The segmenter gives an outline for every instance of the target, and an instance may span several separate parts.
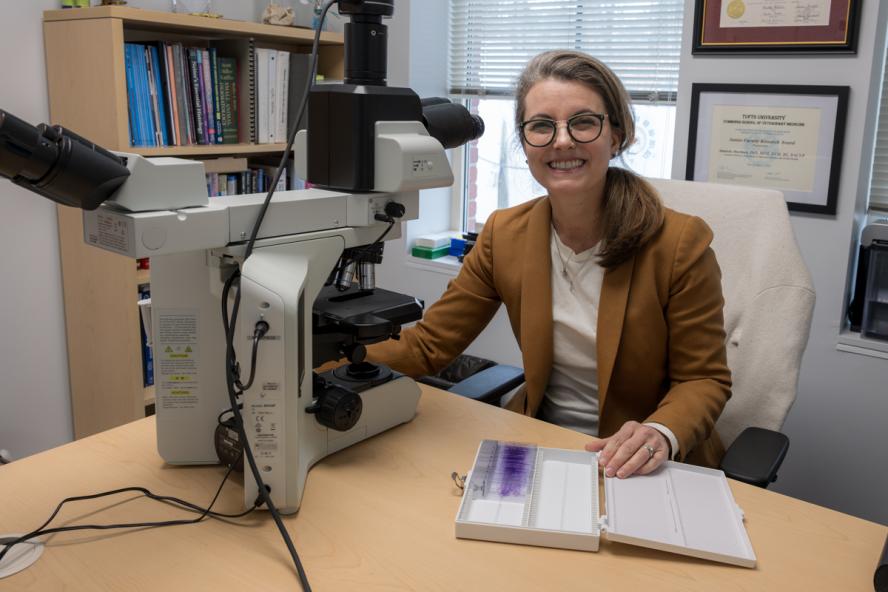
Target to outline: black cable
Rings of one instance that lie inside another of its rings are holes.
[[[252,339],[252,347],[250,371],[249,379],[246,384],[242,384],[239,379],[239,369],[236,365],[236,371],[238,378],[236,381],[236,386],[242,393],[249,389],[252,385],[255,377],[256,364],[257,360],[259,343],[270,328],[269,324],[265,320],[261,320],[255,324],[254,333]]]
[[[226,341],[226,380],[230,403],[239,437],[244,444],[244,453],[252,475],[257,485],[260,497],[267,507],[282,537],[295,565],[302,589],[306,592],[310,592],[311,588],[300,559],[278,511],[269,494],[269,488],[264,484],[252,453],[244,427],[243,418],[237,403],[239,377],[236,370],[236,357],[234,349],[234,335],[240,303],[241,294],[240,285],[237,286],[230,315],[228,313],[228,292],[235,281],[230,277],[223,292],[224,296],[222,302]],[[243,262],[247,260],[252,253],[260,228],[278,183],[285,169],[302,118],[306,109],[310,91],[315,82],[321,31],[329,10],[338,0],[328,0],[322,8],[312,46],[311,61],[305,90],[294,120],[293,128],[289,131],[288,140],[279,165],[270,184],[269,190],[257,216],[244,251]]]
[[[219,413],[217,417],[217,424],[223,424],[223,416],[229,413],[233,413],[232,409],[228,408]],[[238,404],[238,409],[242,409],[242,404]]]
[[[70,497],[60,502],[47,520],[38,528],[17,538],[11,542],[3,544],[5,548],[0,552],[0,562],[13,546],[42,535],[79,530],[106,530],[128,528],[160,527],[198,523],[207,517],[220,518],[239,518],[247,515],[255,510],[259,505],[258,503],[243,512],[236,514],[213,512],[212,509],[233,469],[229,467],[209,505],[205,508],[188,501],[170,496],[158,495],[143,487],[127,487],[94,494]],[[191,512],[195,512],[200,514],[197,518],[149,522],[113,524],[89,524],[50,528],[46,528],[54,519],[66,503],[100,498],[127,492],[137,492],[150,499],[176,507]]]

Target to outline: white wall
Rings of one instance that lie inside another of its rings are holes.
[[[874,119],[885,48],[885,32],[888,27],[888,2],[863,2],[857,55],[850,56],[815,56],[797,57],[775,56],[692,56],[691,37],[694,0],[686,0],[673,171],[673,178],[684,178],[687,150],[692,82],[767,84],[838,85],[851,87],[836,216],[792,213],[792,223],[803,256],[813,276],[817,297],[809,343],[802,364],[798,397],[783,429],[791,440],[789,452],[773,490],[888,525],[888,360],[837,351],[836,342],[842,321],[848,276],[856,246],[855,219],[865,207],[874,130]]]
[[[68,381],[56,214],[54,204],[4,180],[0,181],[0,275],[3,279],[0,321],[0,449],[6,448],[14,459],[67,442],[73,437]],[[0,5],[0,108],[32,123],[47,122],[48,114],[42,28],[42,11],[59,7],[55,0],[14,0]]]

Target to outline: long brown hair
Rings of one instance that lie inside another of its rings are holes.
[[[604,233],[598,257],[599,265],[611,269],[631,257],[659,231],[664,216],[662,203],[655,189],[641,177],[631,171],[617,167],[609,167],[606,176],[602,226]],[[526,66],[518,81],[516,91],[516,127],[524,120],[526,95],[535,84],[547,78],[584,84],[602,96],[611,126],[620,137],[620,143],[613,157],[621,154],[635,142],[634,123],[630,97],[618,77],[602,62],[582,52],[563,50],[554,50],[537,55]]]

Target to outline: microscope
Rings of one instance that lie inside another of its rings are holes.
[[[60,126],[33,126],[0,109],[0,176],[54,201],[83,209],[84,239],[89,245],[134,258],[151,257],[152,333],[155,362],[157,445],[163,460],[175,465],[218,463],[216,440],[222,415],[231,411],[229,375],[235,374],[242,413],[242,432],[271,498],[282,514],[298,510],[309,468],[323,457],[414,418],[420,391],[412,379],[364,359],[366,345],[397,337],[403,325],[421,319],[423,305],[416,298],[376,287],[374,268],[382,261],[384,240],[400,237],[400,222],[418,218],[420,189],[452,185],[453,178],[445,150],[481,136],[484,123],[461,106],[442,99],[421,100],[412,89],[386,86],[386,28],[381,19],[393,15],[393,0],[339,0],[339,12],[351,20],[345,25],[345,83],[312,87],[308,97],[308,127],[295,136],[294,163],[297,175],[311,182],[313,189],[276,192],[267,205],[263,194],[208,199],[202,163],[174,158],[145,158],[136,154],[108,151]],[[245,472],[244,505],[251,508],[258,495],[257,481]],[[229,328],[232,289],[239,290],[239,315]],[[349,362],[327,373],[314,371],[326,362],[345,359]],[[248,241],[260,212],[266,215],[253,240]],[[238,364],[234,365],[229,343],[231,337]]]

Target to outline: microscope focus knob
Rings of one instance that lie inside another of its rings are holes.
[[[352,428],[359,421],[362,411],[362,399],[356,392],[336,385],[328,385],[318,402],[313,411],[318,422],[327,427],[340,431],[346,431]]]
[[[364,362],[367,353],[365,345],[357,343],[345,346],[340,351],[352,364]]]

